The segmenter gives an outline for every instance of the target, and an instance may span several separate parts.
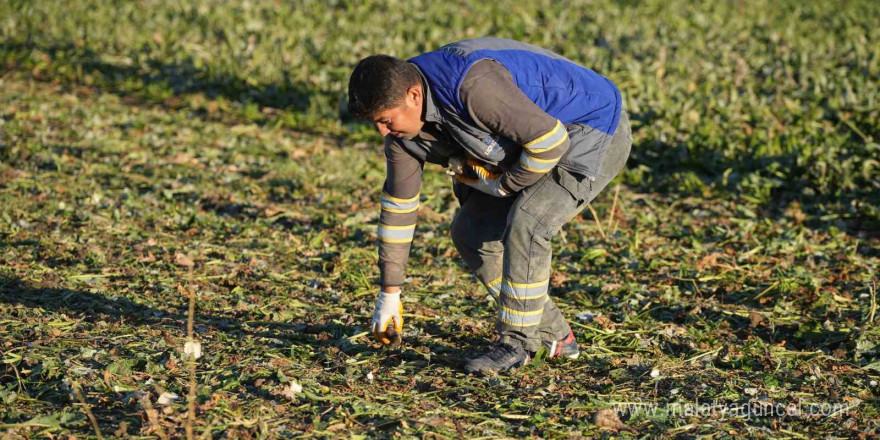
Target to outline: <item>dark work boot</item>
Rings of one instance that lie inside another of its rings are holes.
[[[553,358],[563,356],[572,359],[577,359],[580,354],[576,338],[571,330],[568,335],[564,339],[556,341],[542,341],[543,345],[548,349],[548,354],[547,358]]]
[[[508,344],[502,343],[498,343],[480,356],[476,358],[467,360],[465,367],[465,371],[469,373],[498,373],[510,370],[527,364],[530,359],[529,353],[524,349],[520,347],[514,347]]]

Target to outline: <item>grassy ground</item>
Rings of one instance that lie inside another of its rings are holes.
[[[695,5],[673,2],[562,5],[547,1],[472,6],[426,2],[412,11],[390,0],[383,2],[300,2],[297,7],[270,2],[118,2],[7,2],[0,6],[2,32],[0,106],[0,430],[4,438],[97,437],[84,411],[89,407],[105,438],[184,436],[190,378],[184,353],[188,295],[198,295],[194,332],[205,353],[196,363],[196,436],[226,438],[694,437],[853,438],[880,430],[880,313],[877,309],[878,135],[878,7],[874,2],[764,4],[744,2]],[[589,212],[567,225],[557,240],[551,293],[574,327],[585,353],[578,362],[539,361],[511,375],[480,379],[461,373],[462,358],[491,338],[494,306],[461,264],[447,233],[456,205],[446,176],[429,167],[405,297],[406,346],[393,352],[376,349],[365,334],[376,289],[375,226],[384,167],[377,136],[340,113],[347,72],[357,59],[374,51],[409,56],[457,38],[485,34],[519,38],[557,50],[615,79],[627,97],[637,142],[612,216],[613,186],[593,203],[601,227]],[[601,409],[617,409],[626,429],[593,418]],[[635,403],[660,405],[640,412],[622,408]]]

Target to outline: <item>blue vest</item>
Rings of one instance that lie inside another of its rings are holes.
[[[495,38],[479,38],[450,44],[434,51],[417,56],[409,60],[422,70],[441,103],[452,108],[460,115],[468,115],[460,98],[460,86],[471,65],[482,59],[492,59],[503,65],[510,71],[517,86],[542,110],[565,123],[578,123],[585,124],[612,135],[619,121],[621,96],[616,86],[608,79],[559,55],[536,46],[515,41]]]
[[[478,61],[485,59],[495,60],[509,70],[518,88],[542,110],[566,124],[572,143],[570,149],[558,165],[594,178],[608,142],[618,125],[622,102],[620,92],[610,80],[557,54],[536,46],[511,40],[487,37],[456,42],[408,60],[419,68],[438,103],[447,129],[455,140],[473,155],[490,163],[502,163],[519,157],[519,147],[479,128],[471,120],[460,98],[460,86],[471,66]],[[502,148],[485,148],[497,142]]]

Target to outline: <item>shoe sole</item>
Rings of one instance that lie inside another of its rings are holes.
[[[531,358],[529,355],[523,362],[512,365],[512,366],[505,370],[499,371],[499,373],[509,373],[526,366],[531,362]]]
[[[465,372],[469,374],[486,375],[495,375],[512,372],[529,364],[532,358],[528,357],[523,362],[515,364],[511,366],[506,369],[500,370],[469,370],[465,367]]]

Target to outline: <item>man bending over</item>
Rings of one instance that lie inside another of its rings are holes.
[[[375,338],[387,344],[402,331],[401,287],[416,223],[423,167],[426,162],[445,166],[454,179],[453,190],[461,205],[451,226],[452,240],[465,262],[497,302],[496,328],[500,339],[488,351],[466,362],[466,372],[501,372],[526,364],[543,345],[552,357],[578,358],[579,350],[571,328],[548,293],[551,264],[551,238],[608,184],[624,166],[632,144],[630,127],[618,88],[608,79],[557,54],[530,44],[498,38],[479,38],[453,43],[405,61],[385,55],[373,55],[358,62],[349,81],[349,113],[374,123],[385,138],[386,171],[378,233],[381,286],[371,324]]]

